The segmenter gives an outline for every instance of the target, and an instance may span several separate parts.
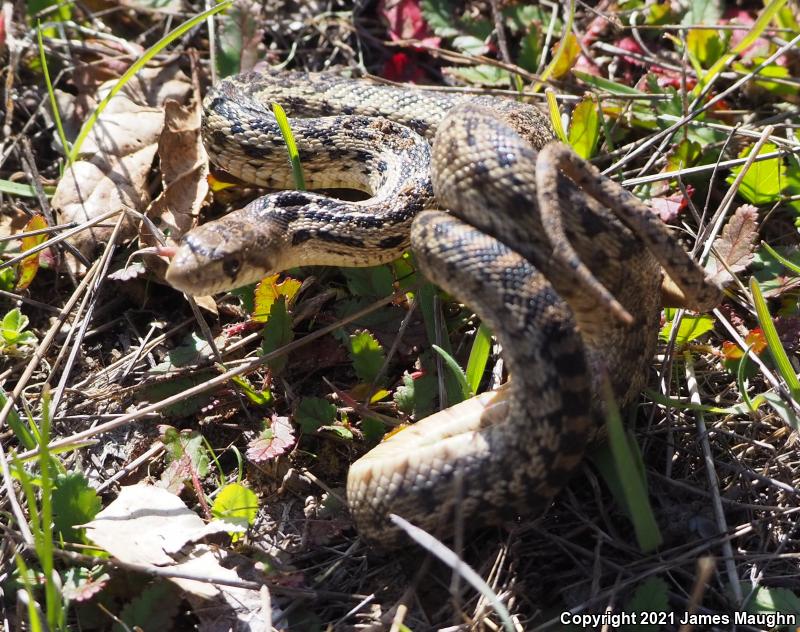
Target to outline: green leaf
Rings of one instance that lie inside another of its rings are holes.
[[[780,373],[787,385],[791,394],[795,401],[800,401],[800,382],[781,342],[771,316],[765,300],[756,280],[751,276],[749,283],[750,290],[752,295],[758,321],[766,338],[768,349]]]
[[[493,65],[485,64],[479,64],[474,66],[454,67],[446,67],[442,69],[443,73],[457,78],[467,84],[475,86],[496,87],[502,87],[509,86],[511,82],[511,72]]]
[[[276,299],[271,308],[269,321],[264,326],[261,333],[262,337],[261,353],[265,355],[274,351],[293,341],[294,337],[291,317],[287,310],[285,297],[281,296]],[[286,367],[287,357],[283,355],[268,362],[267,365],[273,373],[279,373]]]
[[[345,279],[349,292],[354,296],[369,298],[378,298],[386,296],[394,292],[392,271],[390,267],[385,265],[362,268],[342,268],[341,272]]]
[[[780,613],[784,615],[789,615],[800,616],[800,597],[791,590],[784,588],[762,587],[757,588],[745,605],[746,611],[751,614],[757,614],[761,613],[768,614]],[[742,583],[747,595],[752,588],[749,583]]]
[[[302,398],[298,405],[295,417],[296,422],[304,432],[310,434],[315,432],[323,426],[331,426],[336,419],[337,411],[335,406],[329,402],[321,398],[313,397]]]
[[[591,456],[598,465],[601,473],[619,501],[627,510],[628,516],[633,523],[637,541],[641,550],[645,552],[653,550],[661,544],[662,537],[650,505],[647,493],[647,485],[642,456],[635,441],[624,429],[610,384],[606,378],[603,382],[603,397],[606,408],[606,426],[608,433],[608,446],[604,446]]]
[[[669,585],[659,577],[652,576],[637,585],[633,595],[624,608],[626,612],[637,613],[649,613],[670,612],[669,597]],[[626,632],[657,632],[661,628],[657,623],[622,626],[622,630]]]
[[[718,60],[725,52],[726,43],[720,36],[720,32],[715,29],[690,29],[686,38],[689,55],[703,68],[708,68]]]
[[[253,387],[245,377],[241,376],[233,376],[231,379],[244,393],[247,398],[253,403],[260,406],[267,406],[273,402],[273,397],[271,391],[268,389],[259,391]]]
[[[713,317],[705,315],[696,316],[688,314],[684,314],[681,320],[675,341],[678,346],[683,345],[713,329],[715,322]],[[668,341],[671,337],[672,333],[673,321],[669,320],[662,328],[659,335],[663,341]]]
[[[469,355],[465,377],[471,392],[476,393],[481,382],[490,353],[491,349],[491,339],[492,335],[488,328],[482,322],[475,335]]]
[[[420,3],[420,9],[423,16],[428,25],[436,35],[445,38],[454,37],[460,33],[460,29],[456,25],[457,21],[454,14],[454,7],[453,3],[447,0],[423,0]]]
[[[80,473],[70,473],[56,478],[52,497],[54,526],[66,542],[86,543],[83,529],[76,527],[93,520],[101,508],[101,501],[94,489],[90,487],[87,479]]]
[[[598,111],[598,105],[592,97],[586,97],[574,109],[570,120],[568,141],[572,148],[581,158],[588,159],[594,156],[599,139],[600,123]]]
[[[466,375],[456,360],[447,351],[436,345],[431,346],[444,360],[451,372],[458,382],[461,390],[460,395],[460,399],[449,401],[450,406],[474,395],[466,379]]]
[[[377,443],[382,438],[386,431],[384,423],[380,420],[372,417],[366,417],[361,421],[360,428],[366,440],[370,443]]]
[[[377,377],[379,372],[383,366],[386,358],[384,351],[380,344],[369,331],[364,330],[350,336],[349,353],[351,357],[356,374],[361,381],[367,383],[373,383]]]
[[[418,419],[427,416],[433,409],[433,404],[437,390],[437,381],[430,372],[415,378],[406,372],[402,378],[404,384],[396,389],[393,399],[402,413],[412,414]]]
[[[31,185],[0,179],[0,193],[4,193],[24,197],[29,197],[36,198],[36,190]]]
[[[242,58],[256,50],[258,41],[253,42],[254,38],[263,36],[263,30],[259,28],[259,21],[256,13],[251,7],[235,4],[230,9],[219,16],[216,22],[217,26],[217,68],[220,77],[226,77],[240,72]]]
[[[148,586],[140,593],[122,608],[119,617],[125,625],[116,622],[112,628],[113,632],[128,632],[136,628],[146,630],[166,630],[175,629],[175,618],[178,613],[181,602],[177,587],[169,582],[161,581]]]
[[[217,518],[234,522],[246,527],[254,524],[258,509],[258,498],[254,492],[240,483],[231,483],[223,487],[217,496],[211,508],[212,515]]]
[[[722,16],[722,11],[719,0],[690,0],[689,5],[689,9],[684,16],[681,22],[683,26],[698,25],[713,25],[717,24]]]
[[[794,77],[787,67],[774,63],[766,66],[759,71],[754,80],[755,85],[769,92],[774,95],[782,97],[794,96],[798,94],[798,87],[796,84],[771,81],[769,79],[787,80],[793,83]],[[751,69],[740,63],[734,63],[732,68],[744,74],[748,73]],[[759,58],[754,58],[752,61],[753,65],[758,65],[764,60]]]
[[[302,166],[297,147],[288,119],[284,110],[278,103],[272,103],[272,110],[277,122],[287,149],[291,166],[296,189],[302,191],[306,190],[306,186]]]

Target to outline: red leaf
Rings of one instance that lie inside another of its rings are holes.
[[[424,46],[438,48],[441,42],[441,38],[434,36],[424,18],[419,5],[419,0],[380,0],[378,7],[378,13],[387,25],[390,38],[394,41],[403,40],[420,40]]]
[[[248,443],[247,458],[255,462],[273,459],[285,453],[295,442],[294,430],[287,417],[273,416],[268,428],[264,429],[257,438]]]

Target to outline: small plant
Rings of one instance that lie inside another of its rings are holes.
[[[2,320],[2,339],[0,342],[0,354],[9,355],[19,355],[22,347],[35,345],[38,341],[37,337],[32,332],[23,330],[28,326],[29,320],[18,308],[14,308],[5,315]]]

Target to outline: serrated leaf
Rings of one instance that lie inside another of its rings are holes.
[[[257,462],[274,459],[283,454],[294,445],[295,441],[294,429],[287,417],[274,416],[271,420],[265,420],[263,429],[257,438],[248,443],[247,458],[252,461]]]
[[[262,338],[261,353],[265,355],[283,347],[294,339],[291,317],[287,310],[284,296],[279,296],[271,307],[269,319],[261,331]],[[268,362],[267,365],[274,374],[282,371],[286,365],[287,357],[283,355]]]
[[[678,346],[683,345],[697,338],[713,329],[715,321],[711,316],[703,315],[697,316],[688,314],[684,314],[681,320],[675,341]],[[669,320],[662,328],[659,335],[663,341],[667,341],[671,338],[673,325],[674,321]]]
[[[18,280],[16,286],[17,290],[26,289],[32,283],[39,269],[39,261],[41,252],[37,252],[25,258],[19,263],[18,272]],[[23,253],[35,247],[44,242],[47,238],[47,234],[43,234],[28,236],[21,238],[20,252]],[[45,219],[42,215],[34,215],[27,223],[24,228],[24,232],[30,232],[47,228],[47,223]]]
[[[743,205],[738,207],[724,227],[721,234],[714,242],[714,255],[709,259],[707,271],[717,283],[724,285],[732,280],[731,273],[740,272],[749,266],[753,260],[756,241],[758,234],[758,209],[750,205]],[[725,262],[724,267],[720,261]]]
[[[174,620],[178,612],[181,601],[178,597],[177,587],[165,582],[157,582],[147,587],[133,599],[124,606],[118,616],[125,625],[117,623],[112,628],[114,632],[126,632],[133,629],[152,630],[167,630],[174,629]]]
[[[783,189],[787,185],[786,174],[786,168],[782,159],[776,157],[770,159],[754,162],[747,171],[742,180],[738,193],[749,202],[756,205],[769,204],[779,200]],[[727,182],[731,185],[745,166],[741,165],[733,168]],[[760,150],[759,155],[773,152],[777,149],[775,145],[770,143],[765,143]],[[752,150],[752,146],[740,152],[739,157],[744,158],[748,156]]]
[[[385,353],[380,344],[369,331],[364,330],[350,336],[349,353],[353,362],[353,366],[357,376],[362,382],[373,383],[384,364],[385,360]]]
[[[186,481],[190,481],[194,478],[202,478],[208,473],[209,463],[209,457],[202,434],[195,430],[185,430],[179,431],[172,426],[162,425],[160,429],[161,433],[161,442],[165,445],[167,456],[167,466],[162,473],[158,485],[176,494],[181,493]]]
[[[323,426],[330,425],[335,421],[337,413],[336,407],[329,402],[321,398],[313,397],[302,398],[297,408],[295,420],[301,428],[304,433],[314,433]]]
[[[570,121],[568,139],[570,145],[581,158],[588,159],[594,156],[599,139],[600,123],[597,104],[593,98],[589,97],[584,99],[574,108]]]
[[[246,527],[254,523],[258,510],[258,498],[254,492],[240,483],[232,483],[224,486],[216,497],[210,511],[214,517],[239,524]]]
[[[353,440],[353,434],[351,430],[347,427],[342,425],[326,425],[319,428],[321,430],[325,430],[333,433],[346,440]]]
[[[254,293],[254,307],[251,319],[257,322],[267,322],[273,305],[278,298],[282,296],[285,298],[287,306],[291,304],[303,284],[298,280],[288,277],[278,283],[279,274],[275,274],[265,278],[257,284]]]
[[[52,496],[53,514],[53,524],[66,542],[87,543],[83,530],[77,526],[92,521],[101,508],[101,502],[95,490],[90,487],[87,479],[81,473],[70,473],[56,478]]]
[[[719,0],[690,0],[689,5],[689,9],[684,16],[681,22],[683,26],[698,25],[713,25],[717,24],[722,16],[722,11]]]
[[[457,22],[453,3],[448,0],[422,0],[420,3],[422,14],[432,31],[438,36],[447,38],[454,37],[459,34],[460,30],[456,27]]]
[[[434,399],[436,395],[436,380],[430,373],[414,377],[407,372],[402,376],[403,384],[396,389],[393,399],[401,411],[408,414],[412,414],[417,418],[421,418],[432,412]]]

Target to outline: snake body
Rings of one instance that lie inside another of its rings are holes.
[[[176,287],[194,293],[208,293],[240,285],[289,266],[310,263],[369,265],[390,260],[410,244],[424,275],[467,304],[493,329],[503,347],[513,379],[504,388],[465,401],[392,436],[351,466],[347,484],[348,505],[364,538],[385,547],[399,544],[402,536],[388,518],[393,512],[438,535],[450,535],[457,516],[470,525],[537,511],[557,493],[579,461],[601,415],[598,393],[607,374],[618,402],[624,405],[639,393],[655,346],[663,271],[682,289],[687,302],[699,308],[714,305],[720,294],[644,205],[553,140],[548,120],[534,107],[502,99],[455,97],[447,94],[382,86],[329,74],[285,73],[244,75],[223,81],[205,100],[204,136],[212,159],[232,174],[265,186],[286,186],[289,175],[282,142],[267,104],[272,100],[286,107],[311,186],[364,186],[374,197],[351,205],[307,192],[277,192],[188,233],[166,276]],[[276,173],[263,173],[263,160],[274,162]],[[450,211],[424,210],[435,204]]]

